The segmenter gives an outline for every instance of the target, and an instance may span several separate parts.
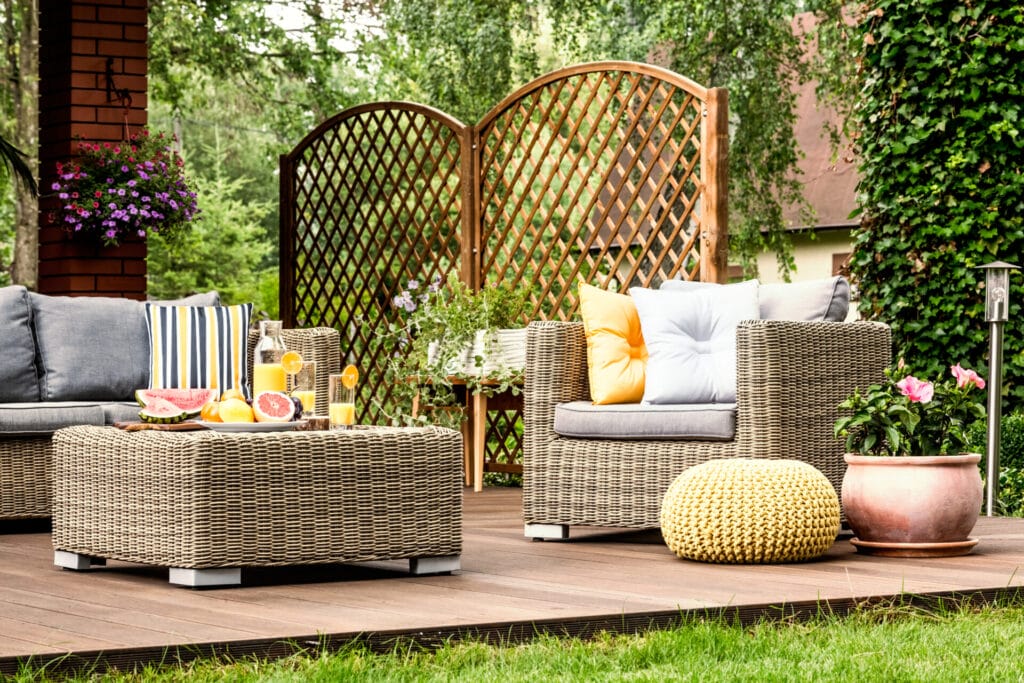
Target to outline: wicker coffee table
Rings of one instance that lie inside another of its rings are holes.
[[[171,583],[195,587],[240,584],[242,567],[296,565],[408,559],[413,574],[452,572],[460,567],[462,507],[462,444],[459,432],[438,428],[357,428],[343,431],[246,433],[125,431],[110,427],[79,427],[58,430],[54,437],[53,540],[56,566],[82,571],[111,559],[169,567]]]

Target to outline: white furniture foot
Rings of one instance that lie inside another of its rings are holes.
[[[201,569],[169,568],[169,583],[180,585],[196,588],[201,587],[241,585],[241,568],[221,568]]]
[[[410,573],[415,575],[447,573],[459,570],[461,566],[460,555],[452,556],[430,557],[411,558],[409,561]]]
[[[569,538],[569,526],[556,524],[533,524],[527,523],[524,527],[524,535],[535,540],[565,540]]]
[[[96,557],[67,551],[56,550],[54,553],[54,565],[68,570],[82,571],[87,570],[94,566],[101,566],[106,564],[105,558]]]

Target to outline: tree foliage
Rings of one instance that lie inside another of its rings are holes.
[[[540,75],[536,36],[538,28],[537,3],[526,0],[386,0],[380,7],[382,33],[363,44],[363,65],[382,76],[375,89],[378,96],[409,99],[432,105],[468,123],[475,122],[520,84]]]
[[[795,120],[795,86],[809,75],[800,38],[791,21],[800,3],[784,0],[753,3],[736,0],[714,3],[692,0],[550,0],[557,34],[561,43],[573,47],[579,59],[623,59],[659,63],[708,87],[728,87],[730,119],[730,259],[740,261],[748,272],[755,273],[757,254],[766,249],[778,253],[781,274],[786,275],[793,268],[792,249],[781,212],[785,206],[798,205],[810,219],[796,172],[798,153],[793,131]]]
[[[1024,263],[1024,6],[995,0],[964,2],[878,0],[859,22],[852,38],[862,47],[862,86],[855,111],[860,167],[859,202],[863,214],[851,267],[861,294],[861,314],[891,324],[897,353],[932,375],[955,361],[977,362],[985,358],[989,327],[984,321],[984,275],[973,268],[995,260]],[[1006,330],[1006,379],[1011,395],[1024,399],[1024,328],[1019,321],[1021,284],[1019,277],[1012,280],[1011,315]]]

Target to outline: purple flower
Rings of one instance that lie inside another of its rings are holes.
[[[58,182],[54,182],[51,187],[52,190],[57,191],[62,189],[60,184]]]

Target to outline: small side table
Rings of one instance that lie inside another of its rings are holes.
[[[464,441],[464,473],[466,486],[472,485],[476,493],[482,491],[484,471],[490,471],[522,474],[522,440],[514,425],[522,419],[523,406],[522,385],[488,396],[484,393],[469,394],[466,390],[465,381],[455,377],[449,377],[464,405],[467,417],[461,428]],[[497,449],[505,451],[507,463],[488,462],[487,436],[493,436],[500,445]],[[413,400],[412,415],[416,416],[420,409],[418,396]],[[485,381],[481,382],[486,386],[497,386],[497,382]]]

